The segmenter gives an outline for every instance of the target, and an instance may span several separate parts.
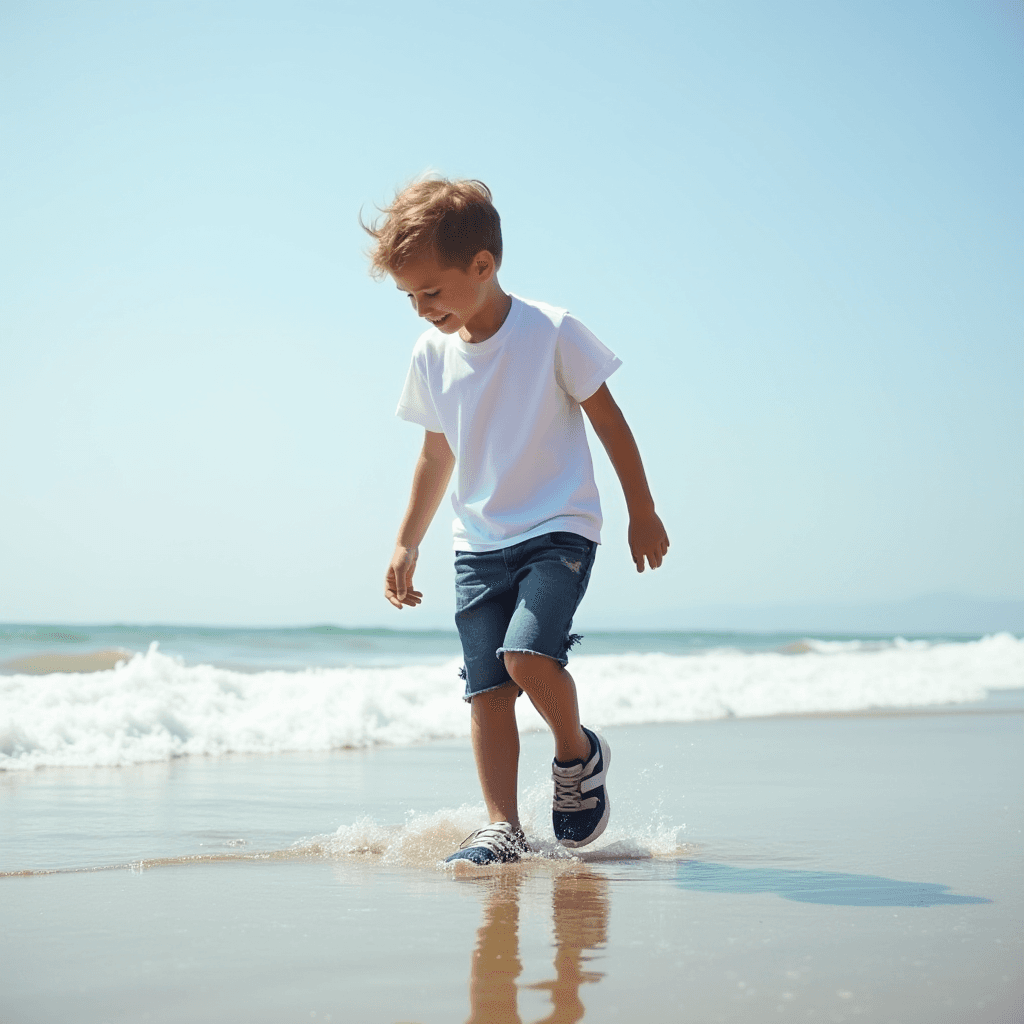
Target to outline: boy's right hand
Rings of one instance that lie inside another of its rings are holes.
[[[407,548],[397,545],[386,574],[384,596],[392,605],[400,610],[404,606],[414,607],[422,601],[422,593],[412,589],[413,576],[418,556],[418,548]]]

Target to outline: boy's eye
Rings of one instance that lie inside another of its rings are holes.
[[[424,294],[428,297],[436,297],[440,292],[440,288],[431,292],[427,292]]]

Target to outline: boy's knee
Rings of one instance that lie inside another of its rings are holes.
[[[528,652],[518,652],[508,651],[503,654],[504,664],[511,677],[519,684],[523,680],[538,679],[562,671],[562,666],[555,660],[545,655]]]
[[[522,692],[517,685],[511,680],[495,688],[472,696],[471,701],[471,707],[475,713],[495,713],[500,714],[513,710],[516,700]]]

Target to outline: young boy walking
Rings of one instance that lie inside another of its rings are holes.
[[[457,623],[464,654],[465,698],[471,705],[473,751],[490,824],[472,834],[448,860],[466,859],[478,864],[515,861],[528,850],[517,807],[519,744],[514,702],[524,691],[554,733],[553,825],[556,838],[566,847],[584,847],[603,834],[611,808],[605,784],[611,753],[606,739],[581,725],[574,681],[566,669],[573,617],[587,587],[603,520],[582,415],[585,411],[621,482],[629,513],[629,547],[638,572],[660,566],[670,543],[655,509],[635,441],[605,382],[620,365],[620,360],[567,311],[505,293],[496,278],[502,259],[501,223],[487,187],[478,181],[433,179],[417,182],[398,194],[381,222],[366,229],[374,239],[371,273],[379,279],[389,275],[429,326],[416,343],[397,415],[426,429],[408,504],[385,580],[385,598],[397,608],[418,606],[423,595],[412,587],[419,546],[455,472],[453,496]]]

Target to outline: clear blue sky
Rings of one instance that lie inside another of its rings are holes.
[[[7,1],[0,10],[0,388],[0,620],[449,625],[451,608],[449,513],[445,505],[425,542],[419,577],[425,605],[397,614],[379,596],[421,434],[392,416],[419,323],[392,287],[367,276],[357,215],[427,168],[487,181],[504,220],[504,288],[574,310],[625,362],[610,383],[637,436],[673,547],[663,570],[637,578],[627,555],[622,498],[602,452],[595,453],[606,512],[605,540],[586,607],[595,622],[685,624],[685,609],[712,604],[881,601],[940,591],[1003,599],[1024,593],[1024,345],[1024,27],[1018,3],[405,3]]]

